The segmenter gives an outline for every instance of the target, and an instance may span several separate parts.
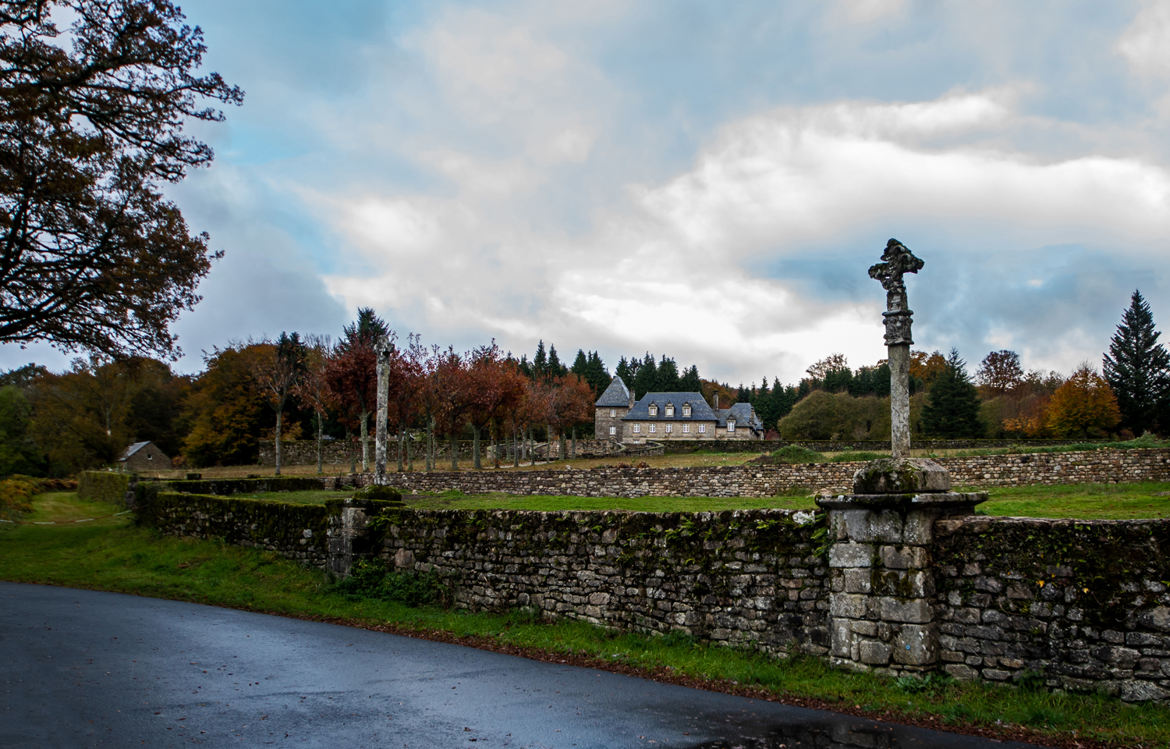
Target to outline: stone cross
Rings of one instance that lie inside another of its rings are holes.
[[[392,347],[387,337],[381,336],[375,344],[377,389],[377,409],[375,433],[375,470],[374,483],[383,486],[386,482],[388,402],[389,370],[389,361]]]
[[[909,347],[913,343],[911,335],[912,312],[908,306],[906,289],[903,279],[904,273],[916,273],[924,266],[924,262],[912,254],[908,248],[896,239],[890,238],[882,255],[882,262],[869,267],[869,275],[880,282],[887,293],[887,309],[883,314],[891,380],[891,439],[892,457],[896,459],[910,456],[909,399]]]

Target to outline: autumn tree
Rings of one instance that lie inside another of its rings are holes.
[[[275,467],[274,474],[280,476],[282,467],[282,438],[283,416],[286,403],[305,374],[307,367],[307,351],[297,332],[289,334],[283,331],[275,345],[261,344],[266,350],[264,354],[256,363],[253,373],[275,411],[274,450]]]
[[[1139,291],[1135,290],[1111,341],[1108,352],[1103,358],[1103,372],[1116,397],[1123,425],[1139,435],[1150,429],[1170,430],[1170,354],[1158,340],[1160,333],[1155,329],[1151,310]]]
[[[343,335],[328,362],[325,372],[325,380],[336,401],[344,411],[351,426],[356,425],[359,431],[363,471],[369,471],[369,449],[368,438],[370,414],[377,406],[376,358],[375,345],[382,336],[391,336],[387,324],[370,308],[359,308],[357,320],[343,328]]]
[[[930,387],[927,402],[922,415],[923,430],[928,436],[945,437],[978,437],[983,433],[979,415],[980,405],[976,389],[966,373],[965,366],[956,349],[952,349],[942,372],[937,375]]]
[[[521,382],[512,374],[517,371],[514,365],[503,359],[500,350],[493,340],[490,345],[480,347],[472,351],[468,357],[466,379],[467,396],[471,402],[469,417],[473,434],[473,461],[475,470],[481,469],[480,442],[483,430],[491,425],[504,409],[514,407],[519,401],[523,392]],[[494,448],[494,435],[492,441]]]
[[[1106,380],[1095,372],[1088,364],[1083,364],[1052,396],[1046,412],[1048,429],[1056,436],[1061,438],[1078,437],[1105,437],[1117,426],[1121,419],[1118,401]]]
[[[435,360],[430,377],[430,385],[436,407],[436,418],[449,440],[451,455],[451,470],[458,470],[458,434],[469,412],[474,406],[474,384],[470,377],[467,362],[451,346],[444,351],[440,352]]]
[[[242,344],[236,343],[204,355],[205,369],[196,379],[183,409],[192,426],[184,442],[184,455],[195,466],[256,464],[258,457],[258,435],[264,434],[273,423],[266,395],[253,374],[261,362],[270,352],[267,346],[254,343]]]
[[[941,375],[947,370],[948,360],[937,350],[927,354],[922,351],[912,351],[909,366],[909,373],[911,380],[917,379],[924,385],[928,387]]]
[[[551,430],[555,430],[560,439],[560,455],[562,459],[567,457],[564,434],[566,430],[573,429],[577,426],[593,418],[593,404],[595,399],[592,390],[584,380],[571,373],[562,376],[553,381],[548,402],[547,421]],[[553,436],[550,432],[549,436],[550,450]]]
[[[975,377],[976,381],[984,390],[990,396],[1004,395],[1014,390],[1022,381],[1024,374],[1018,353],[1008,350],[1001,350],[988,353],[981,363]]]
[[[167,0],[1,0],[0,5],[0,342],[46,341],[67,350],[82,348],[111,355],[133,352],[173,355],[178,352],[169,325],[200,299],[194,290],[218,254],[209,251],[207,234],[192,234],[177,206],[163,196],[168,185],[182,180],[189,169],[211,163],[212,148],[183,132],[188,120],[215,122],[224,119],[214,103],[239,104],[244,94],[214,73],[196,75],[206,49],[200,28],[187,25],[179,8]]]
[[[313,412],[315,421],[316,457],[317,474],[323,473],[323,447],[325,418],[329,410],[335,406],[335,398],[326,381],[325,374],[331,347],[327,337],[309,336],[305,343],[305,366],[302,376],[293,388],[293,394],[303,406]]]

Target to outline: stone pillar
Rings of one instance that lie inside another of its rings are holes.
[[[890,371],[891,426],[891,453],[893,458],[910,458],[910,407],[909,384],[909,366],[910,354],[909,345],[888,346],[888,359]]]
[[[817,504],[828,511],[830,542],[830,661],[834,665],[855,670],[897,674],[930,672],[938,665],[938,633],[933,614],[935,590],[932,568],[933,529],[935,521],[944,516],[970,513],[976,504],[986,499],[986,493],[950,493],[949,475],[940,465],[925,459],[888,460],[870,463],[854,476],[854,494],[817,497]]]
[[[383,486],[386,482],[387,444],[388,395],[389,377],[389,364],[390,344],[386,337],[381,337],[375,346],[376,356],[376,377],[377,407],[375,433],[375,469],[374,484]]]
[[[328,571],[339,577],[348,577],[356,560],[369,557],[378,551],[377,547],[382,535],[371,531],[369,524],[370,519],[383,509],[403,506],[401,501],[350,498],[341,500],[330,500],[325,504],[330,511],[328,525]]]

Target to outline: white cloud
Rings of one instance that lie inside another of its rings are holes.
[[[1170,5],[1162,0],[1153,0],[1145,3],[1132,23],[1118,40],[1116,49],[1139,75],[1163,79],[1170,78]]]

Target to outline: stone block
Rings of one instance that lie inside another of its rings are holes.
[[[891,656],[891,645],[876,640],[864,639],[858,645],[858,661],[869,666],[883,666],[889,663]]]
[[[878,604],[878,611],[881,619],[888,622],[919,623],[926,623],[932,620],[931,608],[927,600],[920,598],[910,598],[880,597]]]
[[[863,594],[867,594],[871,592],[872,588],[872,569],[864,568],[848,568],[843,571],[842,579],[844,592],[848,593]]]
[[[834,544],[830,549],[829,560],[829,567],[834,568],[861,567],[872,567],[875,548],[871,544],[851,543]]]
[[[977,679],[979,674],[976,670],[968,666],[961,664],[950,664],[943,667],[943,671],[957,680],[968,681]]]
[[[928,625],[915,625],[909,624],[900,626],[893,641],[893,658],[894,662],[905,665],[922,666],[932,665],[938,661],[938,642],[932,627]]]
[[[920,546],[903,546],[881,545],[879,549],[879,558],[882,566],[889,569],[923,569],[929,564],[929,556],[925,548]]]
[[[830,616],[854,619],[861,619],[866,617],[869,599],[866,595],[836,594],[831,597],[830,604]]]
[[[944,492],[950,490],[950,476],[946,469],[934,461],[923,458],[887,458],[870,462],[857,471],[853,478],[853,490],[855,494],[900,494],[924,492]]]

